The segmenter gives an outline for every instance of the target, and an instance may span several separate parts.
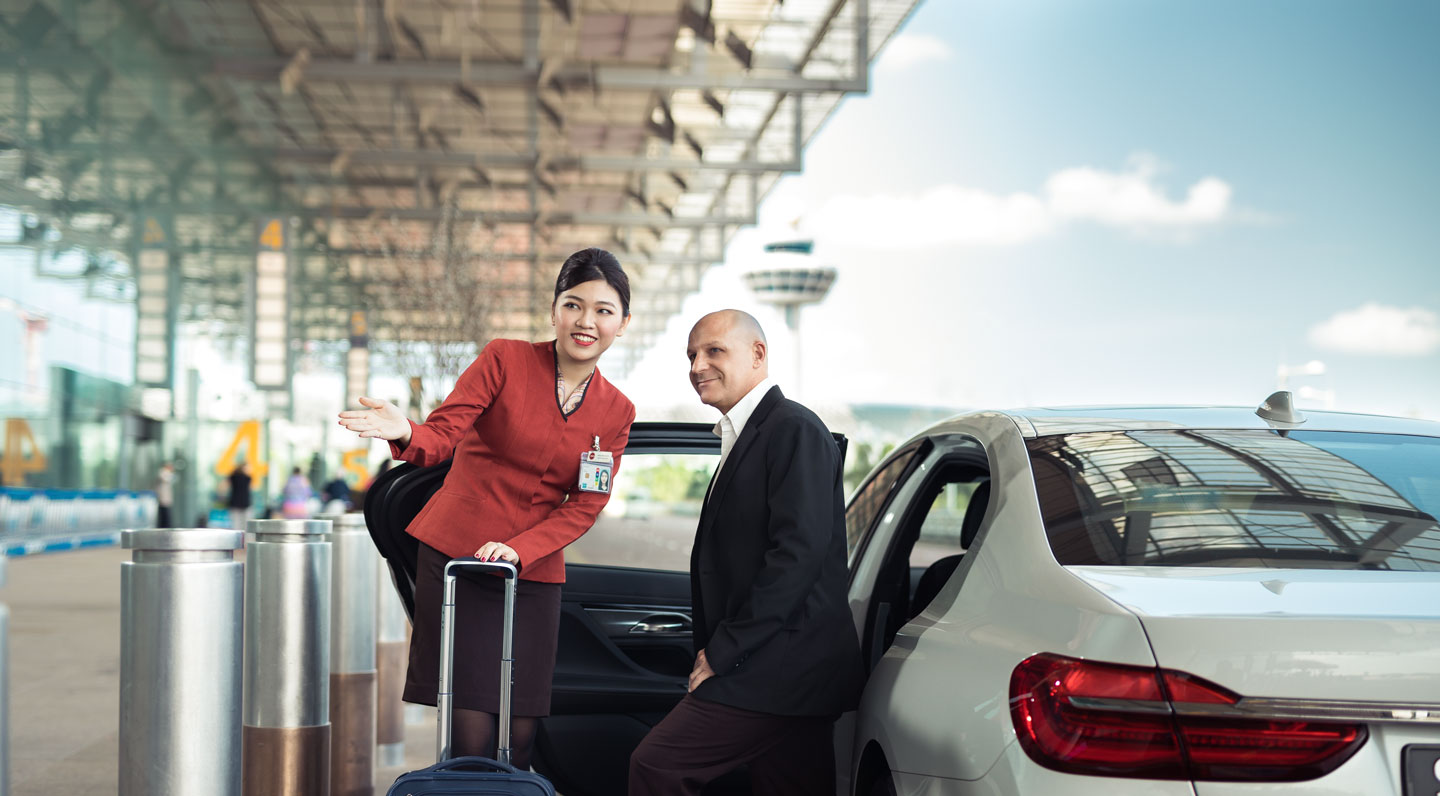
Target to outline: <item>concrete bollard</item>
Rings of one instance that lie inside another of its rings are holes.
[[[330,617],[332,547],[329,520],[249,520],[247,527],[250,536],[246,550],[244,642],[244,699],[242,739],[244,796],[328,796],[330,789],[330,755],[331,727],[329,723]]]
[[[377,632],[376,656],[377,666],[377,760],[379,766],[392,767],[403,766],[405,762],[405,716],[403,694],[408,664],[409,620],[394,584],[388,563],[376,552]]]
[[[123,531],[121,545],[133,551],[131,561],[122,563],[119,752],[119,796],[175,796],[198,793],[237,796],[241,789],[240,730],[241,686],[240,672],[243,563],[233,560],[244,536],[238,531],[210,529],[150,529]]]
[[[332,728],[331,751],[331,796],[370,796],[374,793],[376,737],[376,584],[373,576],[375,549],[361,514],[333,515],[332,539],[334,562],[331,593],[330,704],[329,716]]]

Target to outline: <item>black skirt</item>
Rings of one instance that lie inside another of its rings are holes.
[[[454,674],[454,707],[498,714],[503,606],[502,579],[492,576],[462,576],[457,580]],[[512,715],[537,717],[549,715],[552,678],[555,664],[562,585],[522,580],[518,580],[513,635],[513,672]],[[404,701],[435,706],[438,687],[440,641],[440,611],[443,594],[443,567],[452,558],[420,542],[417,565],[414,626],[411,639]]]

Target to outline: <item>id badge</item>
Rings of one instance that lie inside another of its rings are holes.
[[[611,490],[611,478],[613,470],[613,455],[608,451],[596,451],[580,453],[579,488],[582,492],[591,492],[609,494]]]

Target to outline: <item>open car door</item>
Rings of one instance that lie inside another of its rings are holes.
[[[683,698],[694,654],[691,636],[689,557],[702,502],[718,459],[720,443],[710,424],[637,422],[633,425],[610,502],[590,531],[567,549],[551,715],[541,722],[533,765],[567,796],[614,796],[625,793],[630,754],[644,736]],[[377,478],[365,500],[367,525],[391,568],[407,610],[413,610],[414,540],[403,529],[443,481],[447,463],[428,468],[400,465]],[[748,793],[747,778],[734,775],[711,785],[708,794]],[[847,440],[837,433],[836,437],[843,459]]]

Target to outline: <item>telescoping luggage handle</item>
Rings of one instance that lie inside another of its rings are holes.
[[[452,734],[454,643],[454,620],[457,585],[456,569],[474,569],[494,572],[504,577],[504,604],[502,630],[502,657],[500,671],[500,713],[498,719],[497,759],[507,766],[511,761],[511,699],[513,664],[513,621],[517,582],[517,569],[513,564],[503,561],[489,562],[471,558],[452,559],[444,568],[444,585],[441,618],[441,643],[437,701],[438,722],[437,735],[438,763],[451,759]]]

